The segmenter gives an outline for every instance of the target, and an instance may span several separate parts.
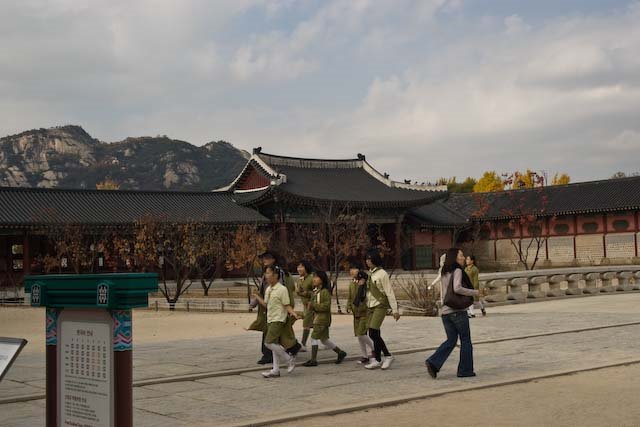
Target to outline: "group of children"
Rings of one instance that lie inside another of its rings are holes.
[[[338,354],[335,363],[340,364],[348,354],[330,340],[332,286],[325,271],[314,271],[310,263],[304,260],[297,264],[299,279],[296,284],[292,277],[279,266],[273,252],[265,252],[261,257],[265,270],[262,283],[252,302],[253,307],[258,306],[258,317],[248,329],[262,331],[262,356],[258,364],[272,364],[272,369],[261,374],[266,378],[280,377],[280,363],[286,362],[289,374],[295,369],[298,352],[307,352],[306,344],[311,336],[311,357],[302,365],[308,367],[318,366],[317,358],[319,343]],[[380,329],[389,309],[396,321],[400,318],[397,301],[387,273],[382,267],[382,259],[378,250],[370,250],[365,259],[367,269],[357,258],[349,258],[349,271],[352,279],[349,286],[348,309],[353,315],[354,334],[358,339],[362,354],[358,362],[368,369],[390,369],[394,359],[381,336]],[[294,292],[303,302],[303,330],[302,343],[297,342],[292,325],[301,317],[294,309]]]

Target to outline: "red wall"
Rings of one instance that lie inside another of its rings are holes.
[[[604,233],[604,219],[603,215],[580,215],[577,219],[578,226],[577,230],[577,234]],[[592,222],[596,223],[598,227],[597,230],[592,231],[588,232],[583,229],[583,225],[587,223],[591,223]]]
[[[607,233],[622,232],[628,232],[637,231],[635,222],[634,213],[628,212],[630,213],[614,214],[607,214]],[[628,223],[628,228],[625,230],[616,230],[613,223],[619,220],[626,220]]]
[[[241,178],[238,184],[237,188],[241,190],[246,190],[260,188],[270,185],[270,180],[260,173],[254,168],[250,168],[249,170],[245,171],[245,175]]]
[[[575,216],[559,216],[561,217],[549,218],[549,232],[551,236],[572,235],[576,233],[575,226]],[[569,226],[567,233],[556,233],[554,229],[556,225],[560,225],[560,224]]]

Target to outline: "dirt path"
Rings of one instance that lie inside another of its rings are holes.
[[[133,322],[134,328],[134,337],[136,344],[158,343],[170,340],[191,340],[201,338],[223,337],[244,334],[245,330],[256,317],[256,313],[204,313],[179,311],[173,312],[168,311],[134,310]],[[45,346],[33,343],[44,343],[45,321],[45,309],[33,308],[22,308],[0,307],[0,336],[26,338],[30,344],[25,347],[24,352],[43,352]],[[346,325],[351,324],[352,320],[351,316],[341,316],[335,315],[332,320],[334,325]]]

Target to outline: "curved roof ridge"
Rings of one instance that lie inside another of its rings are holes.
[[[325,159],[303,158],[275,155],[261,152],[254,155],[270,166],[274,167],[283,166],[287,167],[304,168],[310,169],[315,168],[329,168],[336,169],[351,168],[355,169],[364,167],[362,164],[363,160],[359,158],[353,159]]]

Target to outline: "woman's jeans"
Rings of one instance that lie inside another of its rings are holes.
[[[457,374],[459,376],[466,376],[474,373],[473,362],[473,352],[470,333],[469,319],[466,310],[443,315],[442,320],[447,337],[447,339],[436,351],[427,361],[434,367],[436,371],[439,371],[455,347],[459,336],[461,341],[460,359]]]

